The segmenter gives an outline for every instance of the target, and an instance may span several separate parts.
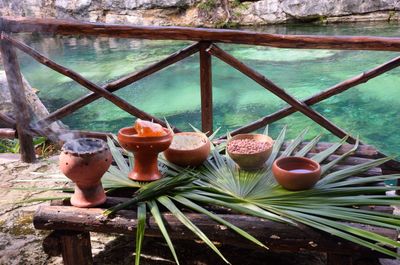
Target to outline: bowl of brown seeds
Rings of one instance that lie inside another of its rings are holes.
[[[235,136],[228,140],[226,149],[229,156],[238,164],[241,169],[250,170],[256,170],[263,167],[266,161],[272,153],[273,145],[274,142],[272,138],[266,135],[262,134],[240,134]]]

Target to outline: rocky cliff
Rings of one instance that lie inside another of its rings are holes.
[[[8,15],[38,17],[71,18],[93,22],[122,23],[128,23],[144,25],[173,25],[196,26],[218,26],[251,25],[272,24],[299,21],[331,22],[352,21],[380,21],[400,20],[400,0],[267,0],[252,1],[232,0],[0,0],[0,15]]]

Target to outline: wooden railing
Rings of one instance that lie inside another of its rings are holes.
[[[229,65],[238,70],[289,104],[290,106],[268,115],[233,131],[232,134],[251,132],[298,111],[302,113],[338,137],[350,135],[347,141],[353,144],[356,139],[310,107],[312,105],[345,91],[397,67],[400,65],[400,56],[392,60],[328,88],[303,101],[298,100],[260,73],[256,71],[218,47],[215,43],[229,43],[258,45],[285,48],[394,51],[400,51],[400,38],[353,36],[319,36],[297,35],[278,35],[247,31],[172,27],[149,27],[125,25],[115,25],[48,19],[19,19],[4,17],[0,19],[1,39],[1,52],[13,103],[17,110],[15,121],[1,113],[0,119],[11,126],[15,127],[21,143],[21,153],[23,161],[34,161],[34,156],[32,142],[32,135],[42,133],[33,128],[44,128],[53,122],[65,117],[84,106],[102,97],[134,116],[144,119],[153,120],[165,126],[163,121],[139,109],[112,93],[159,71],[170,65],[199,52],[200,56],[200,78],[202,131],[211,133],[213,129],[212,84],[212,73],[211,56],[215,56]],[[141,70],[120,78],[103,86],[98,85],[85,78],[78,73],[53,61],[22,42],[12,37],[11,33],[36,32],[49,34],[70,35],[89,35],[124,38],[151,39],[186,40],[195,41],[195,43]],[[23,91],[21,75],[16,55],[15,48],[24,52],[40,63],[72,79],[88,89],[90,93],[60,108],[38,122],[33,126],[29,126],[31,118]],[[386,164],[395,169],[400,169],[400,163],[393,160]],[[98,136],[103,134],[96,132],[80,132],[84,134],[94,134]],[[11,135],[12,131],[3,131],[3,134]]]

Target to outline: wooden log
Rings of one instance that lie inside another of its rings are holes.
[[[295,98],[290,95],[284,90],[266,78],[261,74],[254,70],[213,44],[207,51],[244,74],[277,96],[314,121],[329,131],[333,134],[341,138],[347,135],[349,136],[347,141],[351,143],[355,143],[356,139],[343,130],[335,125],[323,116],[311,108],[303,102]]]
[[[310,97],[303,102],[307,105],[310,106],[320,102],[333,96],[341,93],[355,86],[360,84],[365,83],[371,79],[395,68],[400,65],[400,57],[397,57],[385,63],[374,68],[364,72],[356,76],[352,77],[329,88]],[[242,133],[248,133],[254,131],[263,127],[271,123],[281,119],[290,115],[297,111],[293,106],[289,106],[271,114],[263,117],[257,120],[239,128],[231,132],[231,135],[234,135]],[[224,140],[226,137],[225,135],[219,138]]]
[[[350,253],[357,252],[368,255],[372,254],[371,250],[365,248],[330,235],[310,228],[300,224],[297,227],[285,224],[273,222],[258,218],[242,215],[218,215],[223,219],[243,229],[256,237],[267,245],[272,250],[288,250],[292,251],[307,250],[348,254]],[[33,220],[35,228],[47,230],[61,230],[66,229],[76,231],[89,231],[107,233],[111,233],[134,234],[136,227],[136,212],[125,210],[119,212],[114,218],[105,219],[102,215],[103,209],[96,208],[86,209],[64,206],[41,206],[36,212]],[[234,245],[250,248],[254,248],[254,245],[248,242],[235,233],[216,223],[212,222],[209,218],[204,215],[191,213],[185,215],[203,231],[204,231],[211,240]],[[169,234],[174,239],[196,239],[196,236],[192,233],[180,222],[172,214],[163,214],[164,219],[169,228]],[[397,236],[397,231],[390,229],[380,228],[357,224],[354,226],[386,236],[395,239]],[[153,218],[149,218],[148,225],[146,229],[146,235],[152,237],[161,237],[158,227]],[[374,255],[382,255],[379,252]]]
[[[340,164],[349,165],[356,165],[365,163],[370,162],[374,159],[372,159],[367,158],[354,156],[348,156],[340,162]],[[339,155],[331,155],[326,159],[323,161],[326,163],[328,163],[340,157]],[[308,158],[310,158],[317,154],[318,153],[309,153],[305,156]]]
[[[0,138],[13,139],[17,138],[17,134],[15,129],[5,128],[0,128]]]
[[[211,55],[205,51],[212,44],[209,42],[200,42],[200,76],[201,98],[201,107],[202,127],[202,131],[211,135],[213,132],[213,107],[212,84],[212,74]]]
[[[36,32],[66,35],[90,35],[112,37],[147,39],[188,40],[197,41],[204,41],[230,43],[259,45],[286,48],[313,49],[363,50],[400,51],[400,38],[394,37],[349,36],[326,36],[304,35],[290,35],[272,34],[239,30],[207,29],[184,27],[162,27],[123,25],[84,22],[69,20],[41,19],[28,18],[2,17],[2,23],[12,32]]]
[[[91,249],[90,235],[89,232],[71,231],[64,230],[66,231],[58,231],[60,239],[61,250],[62,254],[63,260],[64,265],[92,265],[93,261]]]
[[[58,231],[52,231],[49,235],[45,237],[42,243],[43,250],[47,255],[52,256],[57,256],[61,254],[60,234]]]
[[[121,203],[125,202],[129,200],[131,196],[129,197],[117,197],[121,192],[117,190],[117,196],[111,196],[110,197],[108,193],[105,203],[98,207],[101,208],[106,209]],[[392,214],[394,209],[390,206],[361,206],[356,208],[364,210],[373,211]],[[235,212],[219,206],[204,205],[202,206],[206,208],[217,214],[223,214],[230,215],[235,214]],[[63,200],[55,200],[51,201],[50,206],[72,206],[69,199]],[[131,206],[127,208],[127,209],[136,211],[136,205]],[[182,210],[185,211],[185,209]]]
[[[29,55],[34,59],[40,63],[47,66],[61,74],[66,76],[70,78],[93,92],[98,94],[110,101],[120,108],[132,115],[142,119],[148,120],[152,120],[157,123],[161,124],[162,126],[166,127],[166,123],[163,121],[133,106],[126,101],[103,88],[86,79],[78,73],[59,64],[46,57],[30,47],[23,43],[10,37],[2,32],[2,39],[10,42],[16,47]]]
[[[353,154],[352,156],[363,157],[371,158],[375,158],[378,153],[378,151],[371,145],[359,145],[357,149]],[[332,146],[335,143],[323,142],[319,142],[310,152],[314,153],[318,153],[323,151]],[[343,144],[342,146],[338,148],[335,152],[336,155],[341,155],[347,152],[354,147],[353,146],[352,144]],[[289,143],[285,142],[282,146],[282,150],[283,150],[287,147]],[[299,148],[301,148],[305,146],[308,142],[302,142],[299,146]]]
[[[166,58],[147,67],[139,71],[118,79],[102,87],[110,92],[114,92],[124,87],[140,80],[169,66],[190,56],[197,52],[199,48],[199,44],[195,43],[177,52],[170,55]],[[66,116],[83,107],[101,97],[95,93],[90,93],[78,99],[55,111],[45,118],[38,122],[40,124],[48,124],[57,120],[61,119]]]
[[[11,43],[7,40],[1,40],[0,48],[9,89],[16,119],[16,129],[18,133],[20,146],[21,160],[25,162],[32,163],[37,159],[34,151],[33,140],[32,136],[27,132],[31,121],[31,112],[26,99],[23,83],[16,52]]]
[[[327,256],[327,265],[353,265],[353,260],[352,255],[341,255],[333,253],[329,253],[328,251]]]

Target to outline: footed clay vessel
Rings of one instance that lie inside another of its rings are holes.
[[[176,133],[173,137],[188,136],[195,136],[199,138],[200,145],[194,148],[189,146],[185,146],[185,148],[173,148],[173,144],[166,150],[164,151],[164,155],[167,160],[177,165],[185,167],[190,166],[195,167],[200,165],[207,159],[210,152],[211,146],[210,142],[208,138],[204,133],[194,132],[183,132],[181,133]]]
[[[94,138],[81,138],[68,141],[63,145],[61,155],[60,153],[59,165],[62,172],[76,184],[74,193],[71,199],[71,205],[78,207],[92,207],[100,205],[105,202],[106,198],[100,179],[109,167],[112,161],[112,156],[107,144],[103,140]]]
[[[162,178],[158,168],[158,154],[168,148],[172,141],[172,132],[164,127],[165,135],[161,136],[138,136],[134,127],[126,127],[119,130],[118,135],[118,140],[123,148],[134,153],[134,169],[130,172],[128,177],[133,180],[140,181],[152,181]]]
[[[302,157],[283,157],[285,158],[280,158],[275,161],[272,168],[273,173],[278,183],[286,189],[294,191],[309,189],[313,187],[320,178],[321,173],[321,169],[320,164],[310,159]]]
[[[274,142],[272,138],[266,135],[262,134],[239,134],[235,136],[228,140],[227,145],[231,142],[235,140],[245,139],[249,139],[254,140],[260,142],[266,142],[270,144],[269,148],[260,152],[250,154],[240,153],[236,153],[230,152],[227,147],[227,152],[230,157],[238,164],[241,169],[252,171],[252,170],[256,170],[263,167],[265,163],[270,156],[272,152],[273,148],[273,144]]]

